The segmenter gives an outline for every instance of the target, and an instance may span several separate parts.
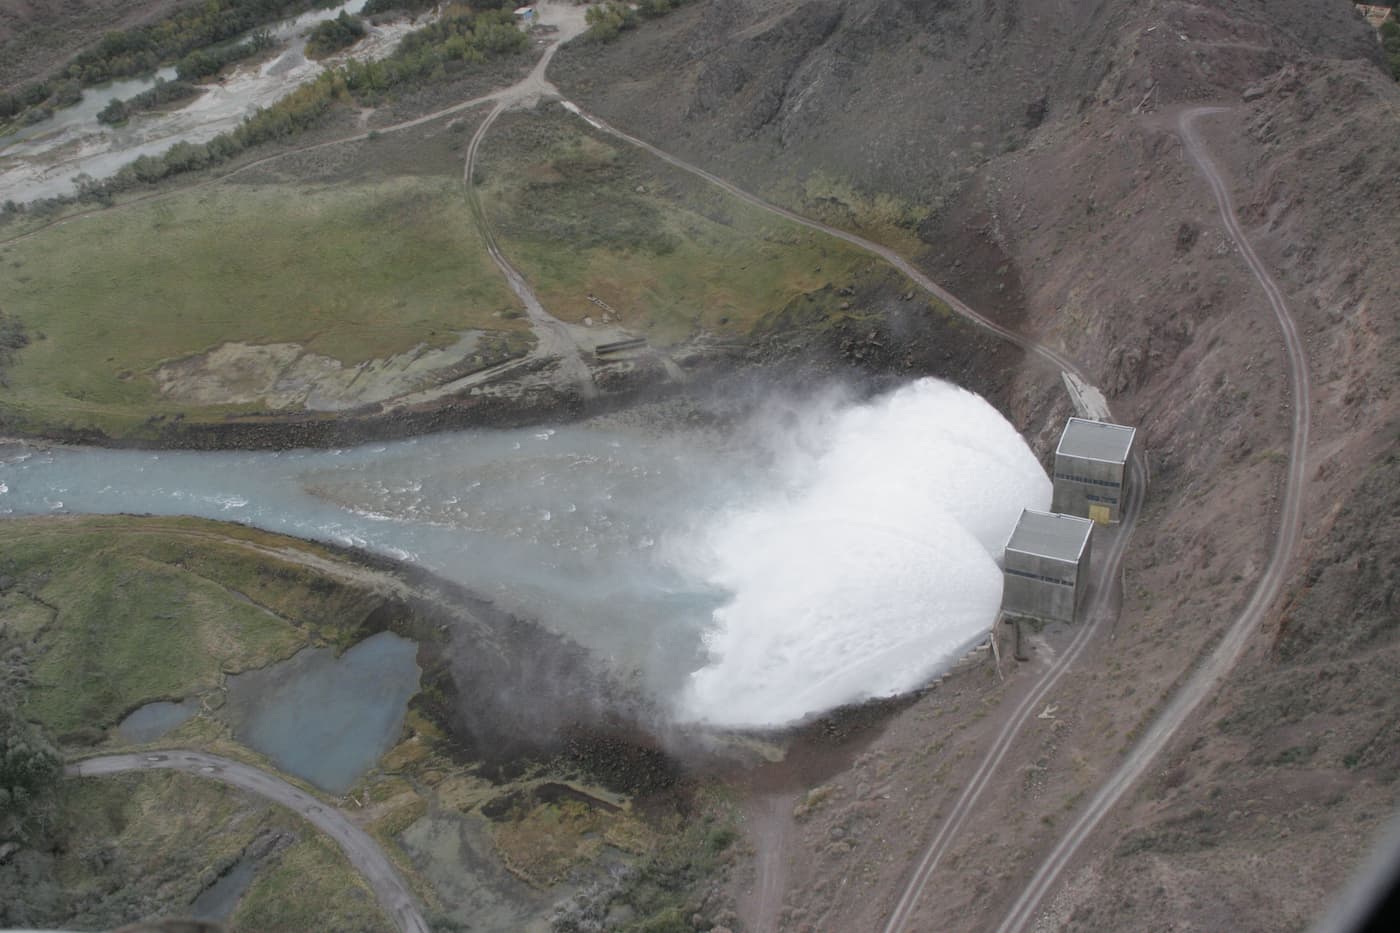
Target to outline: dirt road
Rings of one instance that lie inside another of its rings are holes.
[[[583,359],[579,344],[570,331],[568,325],[548,312],[523,276],[509,261],[499,247],[480,202],[473,176],[480,144],[497,117],[515,101],[510,97],[502,97],[479,126],[468,146],[464,169],[464,181],[471,210],[490,256],[505,277],[509,286],[523,304],[537,339],[531,358],[551,357],[559,359],[561,369],[572,381],[577,383],[585,400],[596,396],[597,392],[590,368]],[[545,66],[557,47],[557,43],[542,57],[540,66]]]
[[[892,249],[860,236],[825,224],[766,201],[713,174],[614,127],[571,102],[561,98],[564,107],[584,120],[593,127],[639,148],[677,168],[701,178],[748,204],[802,226],[841,240],[884,260],[929,294],[941,301],[958,314],[1064,372],[1068,372],[1087,386],[1090,381],[1068,360],[1058,353],[996,323],[982,315],[932,280]]]
[[[429,929],[408,887],[375,841],[340,811],[273,775],[246,764],[192,750],[173,750],[159,753],[112,755],[86,759],[71,764],[64,771],[69,776],[99,776],[139,770],[175,770],[226,783],[290,808],[334,840],[370,887],[384,912],[402,933],[428,933]]]
[[[1204,149],[1195,128],[1198,118],[1226,111],[1222,107],[1199,107],[1182,112],[1177,126],[1187,156],[1207,181],[1215,198],[1223,226],[1262,289],[1284,337],[1292,396],[1292,431],[1282,508],[1274,549],[1247,605],[1216,648],[1184,685],[1109,780],[1098,791],[1033,876],[999,928],[1004,933],[1025,928],[1033,918],[1038,905],[1095,827],[1144,772],[1200,702],[1209,695],[1237,662],[1245,646],[1281,590],[1300,533],[1311,406],[1307,363],[1302,343],[1279,287],[1257,256],[1242,229],[1226,183]]]
[[[1085,610],[1087,623],[1081,626],[1068,646],[1030,686],[1017,703],[974,774],[921,855],[884,928],[889,933],[905,929],[932,876],[986,790],[1001,763],[1027,723],[1037,715],[1048,695],[1097,637],[1099,631],[1117,617],[1121,601],[1121,569],[1127,545],[1140,513],[1147,483],[1143,456],[1139,449],[1130,462],[1130,491],[1119,527],[1096,529],[1097,549],[1091,558],[1095,563]],[[1102,550],[1104,536],[1110,540],[1106,552]]]

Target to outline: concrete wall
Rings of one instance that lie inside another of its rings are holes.
[[[1091,507],[1096,506],[1107,510],[1106,521],[1115,523],[1119,520],[1124,491],[1123,484],[1126,465],[1083,459],[1057,454],[1054,467],[1052,512],[1097,520],[1102,513],[1091,514]]]
[[[1077,568],[1075,600],[1075,614],[1076,620],[1080,618],[1080,609],[1085,601],[1085,597],[1089,588],[1089,572],[1093,541],[1093,534],[1086,543]]]
[[[1086,549],[1082,575],[1078,564],[1070,561],[1063,561],[1007,550],[1004,557],[1004,586],[1002,608],[1003,613],[1056,621],[1073,622],[1082,597],[1083,586],[1081,581],[1086,579],[1088,549]],[[1063,581],[1058,584],[1049,580]]]

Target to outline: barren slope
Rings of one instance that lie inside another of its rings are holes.
[[[5,0],[4,14],[0,19],[0,90],[10,89],[31,80],[44,78],[73,55],[98,41],[103,33],[133,26],[190,3],[182,0]]]

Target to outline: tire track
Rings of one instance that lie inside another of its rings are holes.
[[[1188,717],[1237,662],[1245,646],[1281,590],[1301,528],[1306,458],[1311,412],[1307,362],[1302,343],[1278,285],[1258,257],[1242,229],[1227,186],[1200,141],[1194,125],[1200,117],[1227,111],[1220,107],[1197,107],[1185,111],[1179,116],[1178,129],[1187,156],[1207,182],[1216,201],[1221,222],[1263,290],[1284,338],[1293,402],[1289,462],[1278,531],[1271,557],[1249,601],[1220,643],[1173,698],[1120,767],[1101,788],[1035,873],[998,929],[1002,933],[1023,929],[1032,919],[1039,904],[1081,846],[1106,815],[1149,766]]]
[[[473,177],[480,144],[498,116],[514,103],[510,97],[503,97],[483,120],[470,141],[464,167],[464,180],[469,205],[489,254],[506,279],[509,286],[521,301],[537,337],[537,344],[531,356],[551,356],[560,360],[560,365],[573,381],[577,382],[584,400],[596,398],[597,390],[591,370],[583,359],[578,345],[565,323],[548,312],[523,276],[509,261],[500,248],[485,215]],[[546,65],[556,44],[541,61]]]

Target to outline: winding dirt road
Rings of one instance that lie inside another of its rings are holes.
[[[429,928],[418,908],[414,896],[377,843],[342,812],[275,776],[252,766],[218,756],[191,750],[172,750],[158,753],[110,755],[86,759],[70,764],[64,771],[69,776],[91,777],[143,770],[174,770],[229,784],[289,808],[334,840],[371,888],[381,908],[401,933],[429,933]]]
[[[1038,906],[1088,836],[1143,773],[1201,701],[1213,691],[1238,660],[1244,648],[1280,592],[1301,530],[1306,460],[1311,410],[1307,363],[1303,345],[1278,285],[1255,253],[1241,227],[1228,188],[1200,141],[1195,124],[1200,117],[1223,112],[1228,108],[1200,107],[1182,112],[1177,125],[1188,158],[1206,179],[1216,200],[1221,222],[1264,292],[1284,338],[1292,396],[1292,431],[1280,523],[1271,557],[1249,601],[1217,647],[1178,692],[1110,779],[1097,792],[1030,880],[998,930],[1002,933],[1024,929],[1033,918]]]
[[[563,371],[578,384],[585,400],[596,397],[597,391],[591,370],[583,359],[578,343],[565,323],[548,312],[523,276],[509,261],[499,247],[481,205],[473,175],[480,143],[498,116],[512,105],[513,100],[502,97],[481,123],[470,141],[465,161],[464,178],[469,205],[489,254],[506,279],[509,286],[523,304],[538,341],[531,355],[536,358],[544,356],[557,358]],[[537,69],[541,72],[558,45],[556,44],[543,56]]]

